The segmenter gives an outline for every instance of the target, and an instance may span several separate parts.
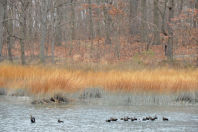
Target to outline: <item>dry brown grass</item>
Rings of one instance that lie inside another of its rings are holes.
[[[93,71],[73,70],[69,70],[61,68],[48,67],[40,66],[25,66],[5,64],[0,64],[0,88],[7,88],[10,90],[15,89],[19,89],[23,88],[33,94],[51,94],[59,92],[73,93],[82,90],[86,88],[97,87],[103,88],[104,90],[112,92],[135,92],[139,93],[143,92],[168,93],[174,93],[186,91],[190,92],[194,91],[198,91],[198,69],[191,70],[187,69],[174,70],[174,69],[163,68],[151,70],[136,70],[120,71],[116,70],[108,71]]]

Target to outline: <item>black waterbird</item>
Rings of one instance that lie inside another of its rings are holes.
[[[35,116],[34,118],[31,114],[30,121],[31,119],[31,123],[35,123]]]

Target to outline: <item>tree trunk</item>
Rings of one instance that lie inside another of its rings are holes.
[[[0,3],[0,62],[1,60],[2,55],[3,41],[3,27],[4,17],[5,19],[4,14],[5,8],[7,5],[6,4],[6,0],[1,0]]]
[[[46,41],[47,27],[47,18],[48,2],[50,1],[46,0],[42,0],[41,7],[41,35],[40,50],[40,59],[41,63],[44,63],[45,61],[45,45]]]
[[[106,0],[105,3],[104,7],[103,8],[104,15],[105,29],[105,44],[111,44],[110,34],[110,30],[111,18],[109,14],[109,0]]]
[[[21,21],[21,32],[22,36],[21,34],[22,38],[20,40],[21,54],[21,61],[22,65],[25,65],[26,64],[25,59],[25,47],[24,42],[26,38],[26,15],[24,15],[23,19],[22,17],[23,21],[22,23]]]
[[[74,40],[76,39],[75,28],[75,4],[74,0],[71,0],[71,26],[72,30],[71,28],[72,32],[71,35],[73,36],[71,37],[73,41]]]
[[[55,33],[55,45],[56,45],[60,46],[62,43],[62,27],[60,26],[63,18],[63,13],[61,7],[60,7],[58,8],[57,9],[57,16],[56,14],[57,18],[56,22],[57,20],[57,25]],[[61,2],[61,0],[58,0],[58,2]]]
[[[52,60],[53,65],[55,62],[54,56],[55,44],[55,40],[56,39],[52,38],[51,48]]]
[[[154,29],[154,40],[153,44],[156,45],[160,45],[160,36],[159,21],[159,15],[158,6],[159,0],[153,0],[154,7],[153,12],[153,22],[155,26]]]
[[[171,20],[174,16],[174,12],[175,2],[174,0],[170,0],[169,10],[168,25],[168,39],[167,52],[168,60],[173,60],[173,30],[170,24],[171,24]]]
[[[198,27],[197,24],[198,26],[198,20],[194,19],[193,23],[193,27],[196,28]],[[198,0],[195,0],[195,10],[198,11]],[[195,17],[198,18],[198,12]]]
[[[89,8],[89,40],[91,40],[91,47],[94,47],[93,46],[93,39],[94,35],[93,26],[92,11],[92,4],[91,0],[88,0]],[[91,49],[92,49],[93,48],[91,48]]]
[[[98,6],[96,11],[98,19],[97,17],[97,34],[100,39],[101,35],[100,24],[100,7],[99,9],[100,4],[100,0],[96,0],[97,4],[97,6]]]
[[[73,46],[73,42],[72,44],[73,40],[77,39],[76,38],[75,29],[75,1],[73,0],[70,1],[71,7],[71,38],[72,42],[70,44],[69,56],[73,55],[72,54]]]
[[[26,39],[27,27],[27,10],[29,5],[29,1],[27,0],[21,0],[20,3],[21,1],[22,15],[20,17],[21,20],[20,20],[21,36],[20,42],[21,54],[21,61],[22,65],[25,65],[26,64],[25,59],[25,43]]]
[[[55,62],[55,58],[54,60],[55,56],[54,58],[55,50],[55,38],[53,37],[55,33],[56,34],[55,30],[56,32],[57,20],[55,13],[55,11],[51,13],[53,14],[51,18],[52,23],[51,28],[52,28],[51,31],[51,52],[52,62],[54,65]]]
[[[183,9],[183,5],[184,1],[183,0],[179,0],[181,1],[180,4],[179,10],[179,14],[181,14]]]
[[[147,22],[146,17],[146,9],[147,11],[146,7],[147,9],[146,4],[146,0],[141,0],[141,36],[142,42],[146,42],[147,38],[146,40],[147,36],[146,38],[146,20]]]
[[[138,0],[130,0],[130,9],[129,22],[130,28],[129,26],[130,31],[129,31],[131,36],[132,35],[133,35],[137,34],[138,30],[137,32],[137,26],[135,18],[137,17],[138,2]]]
[[[6,8],[8,7],[6,6],[5,18],[6,22],[5,20],[5,26],[7,33],[7,45],[8,53],[9,61],[12,62],[13,62],[12,54],[11,50],[12,46],[12,41],[11,37],[13,36],[13,21],[9,19],[8,20],[8,15],[11,19],[12,13],[11,12],[12,8],[10,9]]]
[[[161,12],[162,22],[161,31],[166,37],[167,35],[165,28],[166,26],[165,27],[166,22],[165,24],[166,18],[166,13],[168,0],[165,0],[164,3],[164,9],[162,13]]]
[[[46,26],[43,24],[41,24],[41,37],[40,50],[40,59],[41,63],[44,63],[45,61],[45,49],[46,35]]]

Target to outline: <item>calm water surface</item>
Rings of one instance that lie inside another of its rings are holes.
[[[158,132],[162,131],[175,132],[198,132],[198,108],[196,105],[186,106],[129,106],[124,105],[124,106],[83,104],[77,104],[62,106],[35,106],[30,104],[30,99],[26,97],[14,97],[0,96],[0,132],[64,132],[118,132],[141,131],[150,132],[154,131]],[[143,122],[139,120],[136,122],[124,122],[120,120],[116,122],[109,123],[105,122],[106,119],[112,117],[120,118],[126,116],[134,116],[140,119],[144,117],[151,115],[151,116],[158,115],[158,120],[153,122],[151,121]],[[31,124],[29,118],[31,114],[36,118],[36,124]],[[170,121],[166,122],[161,121],[163,116],[168,117]],[[65,122],[61,124],[56,122],[59,118]]]

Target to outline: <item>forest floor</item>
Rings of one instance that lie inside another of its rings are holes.
[[[160,45],[150,45],[148,50],[146,50],[146,44],[139,41],[139,39],[134,37],[130,40],[123,37],[118,40],[116,38],[112,38],[112,45],[108,45],[104,44],[104,39],[102,38],[94,39],[92,45],[90,40],[79,40],[63,42],[60,44],[55,45],[54,56],[54,60],[53,64],[63,65],[74,64],[117,64],[128,64],[132,65],[136,67],[147,66],[153,67],[166,66],[171,64],[167,61],[167,57],[165,55],[165,41]],[[174,56],[173,54],[174,62],[170,65],[177,67],[185,67],[194,66],[198,65],[198,45],[194,43],[190,44],[182,44],[174,45],[174,50],[173,48]],[[25,44],[25,52],[26,60],[27,64],[40,64],[39,55],[40,51],[39,47],[39,43],[32,43]],[[20,49],[20,45],[17,43],[13,45],[12,50],[13,59],[15,63],[20,63],[20,56],[21,54]],[[48,64],[52,63],[51,44],[46,44],[45,49],[46,59],[45,63]],[[7,47],[4,44],[2,56],[8,59]]]

